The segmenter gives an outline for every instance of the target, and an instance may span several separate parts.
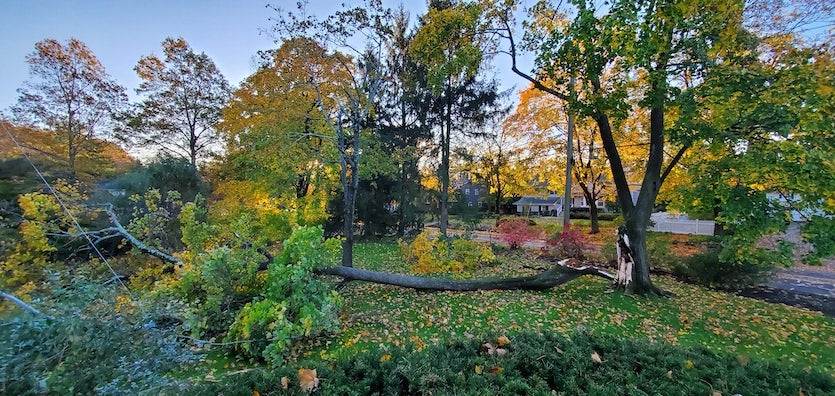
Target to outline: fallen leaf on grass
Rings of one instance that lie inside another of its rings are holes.
[[[497,343],[499,347],[501,347],[510,344],[511,342],[508,337],[504,336],[502,336],[497,339]]]
[[[474,368],[474,372],[478,375],[482,374],[483,370],[483,367],[479,365],[476,365]]]
[[[494,366],[490,368],[489,373],[492,374],[498,374],[502,372],[504,370],[503,367],[499,366]]]
[[[280,381],[281,383],[282,389],[283,389],[287,390],[289,387],[289,382],[290,382],[288,377],[281,377]]]
[[[593,352],[591,355],[591,358],[594,362],[599,364],[603,362],[600,356],[597,352]]]
[[[299,386],[303,391],[312,392],[316,390],[320,381],[320,380],[317,376],[317,371],[314,369],[312,370],[301,368],[298,370],[299,380]]]
[[[500,348],[496,348],[495,350],[495,354],[498,356],[502,356],[506,355],[508,351],[506,349]]]

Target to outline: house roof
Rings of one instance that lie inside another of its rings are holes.
[[[515,205],[523,205],[527,204],[534,205],[558,205],[561,201],[561,197],[555,196],[550,196],[546,198],[535,196],[524,196],[513,204]]]

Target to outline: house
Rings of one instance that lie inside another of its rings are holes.
[[[540,196],[524,196],[514,203],[517,214],[529,215],[557,216],[562,214],[562,197],[552,192],[548,196],[544,198]],[[571,211],[588,211],[589,206],[585,196],[579,188],[576,187],[572,189]],[[607,208],[602,200],[597,200],[596,205],[600,212],[606,212]]]
[[[516,207],[516,213],[523,215],[535,215],[556,216],[562,213],[562,198],[554,194],[549,194],[546,198],[535,196],[524,196],[512,204]]]
[[[489,187],[472,181],[472,179],[467,172],[460,172],[452,182],[453,191],[457,191],[457,198],[460,203],[469,207],[474,207],[483,208],[485,205],[484,200],[489,196]]]

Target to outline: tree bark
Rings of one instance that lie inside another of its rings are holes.
[[[388,273],[341,266],[331,267],[320,269],[317,273],[342,277],[348,280],[357,280],[422,290],[459,291],[494,290],[546,290],[573,280],[583,275],[594,275],[609,280],[614,280],[614,276],[594,267],[578,265],[578,261],[571,259],[567,259],[559,262],[552,268],[533,276],[509,278],[460,280],[442,278],[422,277]]]

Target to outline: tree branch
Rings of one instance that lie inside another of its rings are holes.
[[[566,259],[559,262],[553,267],[537,275],[524,277],[489,279],[460,280],[402,275],[341,266],[324,268],[316,272],[322,274],[338,276],[351,280],[358,280],[423,290],[469,291],[484,290],[546,290],[573,280],[583,275],[596,275],[608,280],[614,280],[614,276],[591,266],[577,266],[578,261],[571,259]]]
[[[36,316],[42,316],[43,314],[39,311],[16,297],[10,294],[0,291],[0,295],[20,307],[24,310]]]
[[[662,175],[660,180],[662,185],[665,180],[672,170],[678,163],[683,156],[686,150],[690,147],[686,145],[681,147],[674,157],[672,159],[665,169]]]
[[[130,242],[133,246],[142,252],[158,258],[164,261],[178,265],[182,265],[182,261],[171,255],[149,246],[138,239],[127,231],[120,223],[116,214],[113,210],[111,205],[105,205],[104,209],[114,225],[113,229],[124,238]]]

